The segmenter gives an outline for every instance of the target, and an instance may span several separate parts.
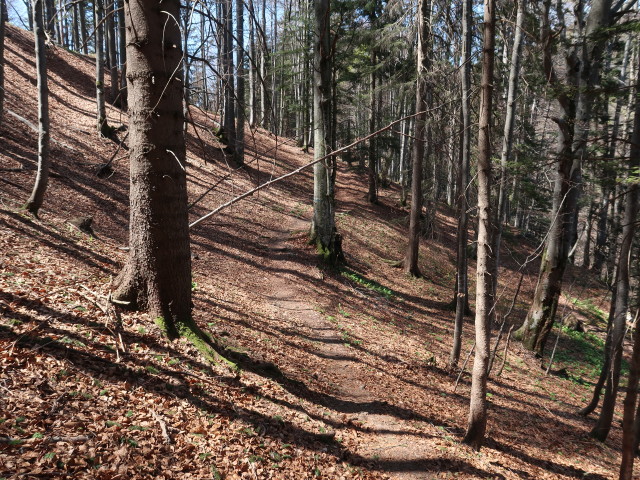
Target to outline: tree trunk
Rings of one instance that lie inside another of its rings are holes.
[[[45,36],[49,36],[52,40],[56,38],[55,33],[55,25],[57,17],[57,10],[55,4],[55,0],[45,0],[46,6],[45,19],[45,23],[44,27],[46,32]]]
[[[622,480],[632,480],[633,474],[633,467],[636,454],[636,445],[638,433],[636,426],[636,420],[638,389],[640,377],[640,328],[636,328],[634,334],[634,339],[633,350],[630,367],[627,391],[624,402],[624,407],[622,427],[623,431],[622,452],[622,456],[619,479]]]
[[[552,327],[562,286],[562,281],[569,255],[573,216],[577,206],[581,181],[581,168],[587,141],[593,91],[599,76],[599,64],[602,55],[603,35],[593,35],[610,22],[610,0],[596,0],[591,6],[583,33],[576,45],[577,50],[566,58],[574,63],[567,70],[567,84],[575,86],[572,97],[567,96],[567,90],[556,88],[556,97],[564,114],[557,121],[560,133],[561,144],[558,159],[558,172],[554,188],[552,222],[540,267],[540,271],[533,302],[524,323],[516,333],[516,338],[521,339],[525,347],[541,356],[547,339]],[[545,0],[542,41],[545,46],[543,60],[546,75],[552,85],[558,83],[551,56],[551,34],[549,24],[550,0]]]
[[[431,6],[429,0],[420,0],[418,14],[417,80],[416,99],[415,136],[412,151],[412,190],[410,219],[407,250],[405,255],[403,268],[406,274],[418,277],[421,275],[418,263],[419,259],[419,245],[421,229],[420,227],[423,201],[422,192],[423,164],[428,125],[428,115],[427,111],[429,103],[430,87],[427,77],[430,67],[430,27],[429,23]]]
[[[80,33],[82,45],[82,53],[86,55],[88,54],[88,40],[86,24],[86,16],[85,5],[83,1],[78,4],[80,19]]]
[[[119,89],[118,66],[116,46],[116,33],[114,17],[115,15],[114,8],[115,0],[106,0],[107,2],[106,19],[105,28],[108,34],[107,37],[107,53],[109,62],[110,84],[110,97],[111,103],[119,105]]]
[[[126,57],[126,37],[125,28],[124,5],[124,0],[117,0],[117,5],[118,9],[117,13],[118,23],[118,36],[119,42],[118,46],[119,52],[119,61],[120,75],[119,84],[120,106],[123,110],[126,110],[128,105],[127,99],[126,78],[126,66],[127,62]]]
[[[104,43],[103,0],[94,0],[95,14],[95,36],[96,86],[97,118],[97,130],[99,134],[104,137],[110,137],[110,129],[107,121],[106,114],[104,87],[104,56],[103,47]]]
[[[224,94],[223,131],[224,138],[228,149],[233,152],[235,149],[236,136],[235,115],[235,94],[233,68],[233,62],[232,5],[231,0],[222,0],[222,18],[224,23],[224,27],[222,35],[223,86]]]
[[[331,94],[330,90],[332,53],[331,49],[330,14],[330,0],[314,0],[315,21],[314,42],[313,95],[314,129],[314,158],[319,159],[329,153],[331,133]],[[314,164],[314,183],[313,216],[310,233],[310,242],[316,245],[318,252],[326,263],[334,263],[342,257],[339,238],[336,233],[335,220],[335,197],[334,190],[335,186],[336,164],[335,157]]]
[[[472,0],[464,0],[463,7],[463,49],[462,60],[463,64],[461,84],[462,103],[461,107],[462,127],[462,142],[460,150],[460,164],[457,206],[458,210],[457,245],[457,258],[455,304],[456,308],[452,349],[449,362],[450,368],[455,368],[459,360],[464,317],[467,311],[468,299],[468,270],[467,253],[468,231],[468,193],[471,133],[470,101],[471,83],[471,63],[472,29],[473,14],[472,9]]]
[[[508,84],[507,100],[503,141],[500,165],[500,174],[498,192],[498,202],[494,220],[495,230],[493,246],[494,260],[492,264],[493,296],[495,297],[498,284],[498,277],[500,265],[500,251],[507,192],[507,165],[511,158],[515,125],[516,107],[516,101],[518,94],[518,83],[520,72],[520,61],[522,46],[523,32],[522,28],[526,11],[526,0],[517,0],[517,12]],[[495,316],[495,308],[492,308],[493,314]]]
[[[595,214],[596,208],[595,201],[591,200],[590,206],[587,219],[586,230],[585,235],[586,235],[583,253],[582,267],[588,269],[590,265],[591,251],[591,242],[593,222],[593,218]]]
[[[135,2],[125,2],[127,44],[130,127],[129,135],[130,157],[130,248],[128,261],[114,282],[114,299],[129,302],[132,308],[147,309],[171,340],[183,334],[196,342],[202,338],[191,317],[191,271],[189,233],[188,228],[183,98],[181,37],[179,25],[173,20],[179,17],[179,0],[164,0],[161,10],[155,0],[142,0]]]
[[[4,70],[5,65],[4,52],[5,30],[5,22],[6,0],[0,0],[0,129],[2,126],[4,111],[5,85],[5,77]]]
[[[250,58],[251,59],[249,69],[249,124],[252,128],[255,126],[256,110],[256,92],[255,88],[256,78],[256,63],[257,59],[256,54],[255,40],[254,25],[255,13],[253,4],[253,0],[249,0],[248,6],[249,14],[249,26]]]
[[[244,49],[244,0],[236,0],[237,32],[236,36],[237,40],[237,112],[236,117],[237,121],[236,140],[234,152],[235,158],[238,165],[244,164],[244,139],[245,117],[246,113],[245,104],[245,81],[244,58],[245,54]]]
[[[490,348],[490,327],[489,322],[492,305],[492,282],[490,269],[491,259],[491,216],[490,212],[491,164],[491,143],[490,128],[492,108],[492,95],[494,79],[495,15],[495,0],[485,0],[484,8],[482,74],[478,143],[478,164],[477,168],[478,194],[478,242],[477,265],[476,306],[475,328],[476,344],[470,398],[470,409],[467,429],[463,441],[476,450],[480,449],[484,442],[487,419],[487,383]]]
[[[37,79],[39,135],[38,140],[38,160],[36,178],[31,195],[25,206],[28,211],[37,217],[43,202],[48,183],[50,165],[49,148],[50,134],[46,56],[45,42],[46,36],[43,21],[43,0],[33,0],[32,6],[35,42],[36,72]]]
[[[634,237],[640,192],[640,187],[636,178],[626,194],[623,224],[622,239],[619,252],[616,278],[615,307],[611,337],[610,354],[612,365],[608,371],[602,408],[596,426],[592,429],[591,435],[602,442],[607,438],[613,417],[618,390],[627,312],[629,304],[630,272],[629,266]],[[630,178],[634,177],[640,164],[640,101],[636,101],[635,108],[634,130],[631,142],[629,169]],[[635,408],[635,398],[630,399],[628,394],[625,404],[625,420],[632,425]],[[630,383],[627,391],[637,394],[637,376],[635,388]],[[624,462],[629,462],[623,449],[623,467],[627,468]],[[640,69],[639,67],[636,88],[640,87]],[[625,444],[629,449],[633,439],[627,438]],[[627,400],[634,403],[633,407],[626,406]],[[627,424],[626,436],[632,435]],[[634,358],[638,353],[634,351]]]
[[[378,199],[377,194],[377,184],[378,180],[376,142],[375,136],[369,140],[368,151],[368,189],[367,200],[371,203],[377,203]],[[375,132],[377,111],[376,113],[376,74],[375,70],[376,64],[376,53],[375,48],[372,48],[371,55],[371,68],[369,88],[370,101],[369,104],[369,134]]]

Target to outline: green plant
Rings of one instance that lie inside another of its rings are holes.
[[[357,273],[347,269],[343,269],[341,272],[341,275],[350,280],[362,286],[383,296],[388,299],[391,299],[395,295],[393,291],[389,288],[384,286],[373,280],[367,278]]]

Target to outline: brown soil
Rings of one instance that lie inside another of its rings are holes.
[[[399,206],[397,187],[382,189],[380,205],[366,204],[364,175],[340,165],[337,225],[344,238],[346,270],[325,269],[306,240],[312,192],[311,172],[290,178],[233,206],[193,229],[194,319],[241,357],[239,378],[224,367],[207,365],[190,344],[166,341],[146,314],[123,313],[121,326],[112,310],[104,308],[109,282],[123,264],[127,239],[128,163],[119,151],[111,178],[97,178],[95,169],[116,153],[117,143],[94,134],[93,60],[52,46],[48,51],[52,96],[53,175],[40,220],[20,211],[34,180],[36,134],[29,125],[9,113],[0,127],[0,232],[0,437],[0,477],[21,478],[262,478],[398,478],[602,479],[615,477],[620,454],[619,415],[606,445],[587,437],[594,420],[575,415],[590,393],[594,376],[585,360],[556,364],[570,376],[544,375],[539,362],[512,343],[503,375],[490,378],[490,413],[487,446],[478,454],[459,443],[466,424],[470,378],[465,374],[454,393],[456,372],[446,371],[453,314],[449,309],[454,281],[455,219],[449,207],[439,206],[435,237],[422,242],[420,266],[426,277],[412,280],[391,265],[405,249],[407,211]],[[288,140],[248,129],[247,166],[235,172],[210,130],[215,118],[191,106],[193,124],[188,132],[190,201],[218,185],[191,209],[192,221],[245,190],[311,160]],[[36,120],[32,35],[10,26],[7,50],[7,108],[33,124]],[[521,322],[535,283],[535,246],[510,230],[506,231],[498,312],[506,312],[524,270],[523,288],[510,321]],[[586,300],[607,311],[606,291],[585,272],[576,267],[567,274],[564,313],[575,308],[569,297]],[[88,236],[69,223],[70,218],[91,215],[95,236]],[[473,327],[469,318],[464,331],[463,358],[471,347]],[[126,125],[126,115],[110,107],[109,123]],[[558,349],[569,353],[576,344],[564,335]],[[603,325],[576,312],[596,334]]]

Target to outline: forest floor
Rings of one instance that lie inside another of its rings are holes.
[[[608,308],[607,290],[585,270],[573,266],[567,274],[560,312],[583,320],[587,332],[560,331],[556,362],[547,376],[539,361],[511,342],[501,376],[502,345],[489,382],[489,419],[486,446],[478,453],[460,444],[467,420],[470,378],[466,372],[455,390],[457,372],[447,370],[453,315],[450,306],[455,279],[455,222],[452,209],[439,205],[433,237],[422,241],[420,263],[424,278],[409,278],[391,264],[404,256],[408,210],[400,205],[398,187],[381,188],[379,205],[365,202],[365,175],[341,161],[338,176],[337,224],[347,259],[339,270],[323,266],[306,240],[311,211],[312,180],[310,171],[289,178],[229,208],[192,229],[194,318],[238,358],[241,374],[207,363],[188,342],[167,342],[148,314],[117,311],[106,302],[110,282],[126,259],[128,212],[128,160],[118,141],[98,138],[95,132],[93,60],[52,46],[48,50],[52,127],[52,176],[40,219],[21,211],[35,178],[37,124],[32,35],[9,26],[7,42],[7,113],[0,132],[0,478],[174,479],[348,479],[496,478],[501,479],[607,479],[616,476],[620,454],[619,413],[607,443],[596,442],[588,434],[595,420],[575,414],[588,400],[601,363],[603,317]],[[191,222],[251,187],[311,161],[288,138],[277,138],[259,129],[247,133],[246,167],[235,169],[212,133],[213,117],[191,106],[188,161]],[[502,318],[512,302],[521,276],[523,285],[505,329],[522,321],[536,281],[538,243],[506,229],[497,310]],[[127,116],[109,106],[109,120],[123,139]],[[461,364],[473,345],[473,318],[466,318]],[[92,216],[93,235],[77,229],[74,218]],[[95,172],[113,156],[112,175],[101,178]],[[470,293],[475,290],[475,270],[470,266]]]

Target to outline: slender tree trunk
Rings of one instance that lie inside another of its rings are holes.
[[[453,336],[453,344],[449,362],[450,368],[455,368],[459,360],[464,319],[468,303],[468,277],[467,252],[468,230],[468,192],[471,136],[470,98],[471,88],[471,58],[473,13],[472,8],[472,0],[464,0],[463,7],[463,52],[462,56],[463,66],[461,78],[461,87],[462,103],[461,107],[462,127],[462,142],[460,152],[459,186],[457,203],[458,213],[457,248],[456,292],[455,299],[456,311]]]
[[[416,115],[415,120],[414,141],[412,149],[412,192],[408,244],[403,267],[405,273],[417,277],[421,275],[418,263],[419,257],[419,245],[421,229],[420,227],[423,201],[422,192],[423,164],[428,125],[428,109],[430,93],[430,86],[427,78],[430,68],[430,27],[429,22],[431,5],[429,0],[420,0],[418,12],[418,38],[417,61]]]
[[[374,136],[369,140],[368,153],[368,189],[367,200],[371,203],[377,203],[378,199],[377,194],[377,185],[378,179],[377,164],[376,137]],[[371,56],[371,69],[369,87],[370,100],[369,107],[369,132],[372,133],[376,131],[376,117],[377,113],[376,104],[376,74],[375,70],[376,64],[376,50],[372,47]]]
[[[2,127],[4,112],[5,84],[5,65],[4,52],[5,30],[5,22],[6,0],[0,0],[0,128]]]
[[[331,96],[330,91],[332,54],[331,49],[330,14],[330,0],[314,0],[315,21],[314,42],[314,70],[313,86],[314,122],[314,158],[319,159],[329,153],[331,133]],[[335,197],[334,193],[336,169],[335,157],[314,164],[314,185],[313,216],[310,233],[310,242],[316,245],[318,252],[327,263],[334,263],[341,258],[340,240],[336,233],[335,220]]]
[[[110,98],[112,104],[119,104],[119,88],[118,67],[116,45],[116,33],[114,17],[115,16],[114,9],[115,0],[106,0],[107,2],[106,19],[105,28],[108,33],[107,38],[107,53],[109,61],[110,85]]]
[[[255,88],[256,78],[256,64],[257,60],[255,42],[254,23],[255,13],[253,4],[253,0],[249,0],[248,8],[249,12],[249,31],[250,53],[251,60],[249,70],[249,124],[251,127],[255,127],[256,111],[256,93]]]
[[[110,137],[110,129],[107,121],[106,114],[104,87],[104,56],[103,47],[104,43],[103,0],[94,0],[95,14],[95,36],[96,86],[97,120],[97,130],[100,136],[106,137]]]
[[[593,218],[595,214],[596,208],[596,203],[592,200],[590,204],[587,220],[586,230],[585,235],[586,235],[584,247],[583,252],[583,259],[582,264],[583,268],[589,268],[590,264],[591,252],[591,242],[593,222]]]
[[[640,377],[640,328],[636,328],[633,335],[634,341],[628,383],[627,391],[624,402],[624,407],[622,427],[623,431],[622,456],[619,479],[622,480],[632,480],[633,474],[633,467],[636,454],[636,447],[638,432],[636,422],[636,413],[640,405],[637,405],[638,389]]]
[[[45,32],[50,38],[55,39],[55,24],[57,17],[57,10],[55,4],[55,0],[45,0],[46,7],[45,16]]]
[[[34,27],[37,86],[38,96],[38,120],[39,124],[38,151],[38,160],[36,178],[31,195],[25,206],[28,211],[37,217],[39,210],[42,206],[48,183],[50,164],[49,148],[50,134],[47,74],[45,41],[46,35],[43,23],[43,0],[33,0],[32,6]]]
[[[507,192],[507,165],[511,158],[512,153],[516,111],[516,100],[518,95],[520,68],[520,60],[522,47],[523,33],[522,28],[526,11],[526,0],[517,0],[517,12],[509,77],[504,132],[500,165],[500,173],[498,189],[498,202],[494,220],[495,230],[493,246],[494,260],[492,264],[493,294],[495,298],[498,282],[498,277],[500,265],[500,251]],[[493,311],[495,316],[495,307]]]
[[[246,113],[245,104],[245,93],[244,46],[244,0],[236,0],[237,32],[236,36],[237,40],[237,115],[236,113],[237,123],[235,151],[234,151],[236,162],[241,166],[244,162],[244,139],[245,117]]]
[[[591,431],[592,436],[601,441],[606,440],[610,429],[613,417],[618,390],[624,338],[629,301],[630,273],[629,269],[638,210],[638,200],[640,196],[640,187],[636,178],[626,194],[622,236],[618,259],[616,279],[615,310],[611,335],[610,356],[612,364],[608,371],[602,408],[597,423]],[[636,101],[635,110],[634,129],[631,144],[629,168],[629,174],[631,178],[637,174],[636,170],[640,167],[640,101]],[[632,435],[633,431],[628,430],[632,426],[635,409],[635,397],[628,397],[625,401],[625,419],[627,423],[626,436]],[[626,438],[624,447],[631,449],[630,453],[623,450],[623,469],[629,468],[626,464],[632,462],[624,455],[635,455],[631,446],[634,438]],[[633,391],[633,395],[637,394],[637,377],[635,377],[636,386],[628,385],[628,392]],[[640,89],[640,67],[635,87]],[[633,402],[633,406],[628,406],[626,401]],[[634,358],[638,353],[634,352]]]
[[[119,53],[119,63],[120,73],[119,84],[120,106],[123,110],[126,110],[128,105],[127,99],[126,80],[126,37],[125,28],[124,5],[124,0],[117,0],[116,4],[118,8],[117,14],[118,22],[118,37],[119,41],[118,45]]]
[[[495,17],[495,0],[485,0],[484,8],[482,74],[478,143],[478,165],[477,169],[478,193],[478,240],[475,332],[476,336],[476,345],[472,377],[472,384],[470,398],[470,410],[467,429],[463,441],[477,451],[483,446],[487,422],[487,383],[490,348],[490,310],[492,306],[492,282],[490,270],[491,258],[491,216],[490,212],[491,164],[491,135],[490,128],[492,108],[492,95],[494,79]]]
[[[80,36],[82,44],[82,53],[86,55],[88,54],[88,41],[86,23],[86,15],[85,4],[82,0],[78,5],[79,10],[80,22]]]
[[[236,141],[235,110],[235,94],[233,68],[233,64],[232,5],[231,0],[222,0],[222,17],[224,25],[222,49],[223,65],[224,112],[223,121],[223,131],[227,147],[230,151],[235,151]]]

